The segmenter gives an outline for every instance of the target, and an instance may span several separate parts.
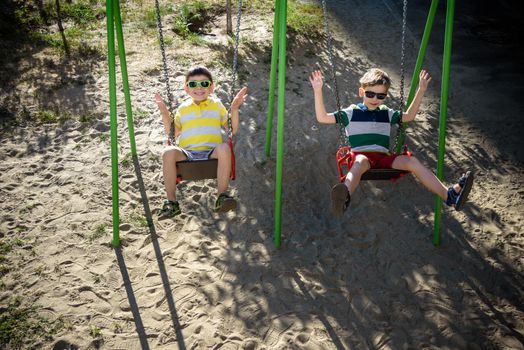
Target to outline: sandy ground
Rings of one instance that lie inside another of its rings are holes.
[[[18,126],[0,131],[0,235],[3,240],[21,239],[24,244],[6,255],[12,268],[2,276],[1,307],[15,294],[43,307],[41,313],[50,320],[62,316],[69,325],[51,340],[42,341],[36,348],[51,349],[524,349],[523,264],[523,117],[515,111],[523,83],[519,56],[504,54],[515,45],[494,19],[470,3],[456,9],[463,12],[456,27],[449,105],[445,179],[448,184],[467,168],[474,171],[477,179],[464,212],[443,209],[441,247],[432,246],[434,198],[411,176],[396,182],[363,183],[353,198],[351,209],[342,220],[335,220],[329,210],[329,189],[337,179],[334,158],[337,145],[337,127],[317,125],[313,115],[312,93],[306,75],[317,67],[328,70],[324,40],[299,40],[291,41],[286,86],[285,155],[284,166],[282,248],[276,251],[272,243],[275,163],[263,156],[271,35],[268,18],[246,15],[241,33],[249,38],[241,47],[241,82],[250,88],[250,99],[241,109],[241,128],[236,138],[237,178],[231,190],[241,203],[237,211],[220,217],[209,209],[215,199],[215,180],[178,185],[183,214],[173,220],[157,221],[155,214],[164,198],[159,154],[164,137],[153,94],[164,89],[158,78],[162,61],[153,39],[127,40],[129,74],[134,108],[139,111],[135,125],[139,167],[132,167],[122,97],[119,93],[120,197],[122,247],[114,249],[110,246],[111,216],[111,192],[107,74],[104,62],[93,66],[68,67],[53,75],[41,52],[18,60],[21,74],[2,87],[2,102],[17,100],[29,108],[42,104],[59,105],[77,114],[91,112],[97,119],[89,123],[69,121],[60,125]],[[400,16],[398,2],[384,2],[338,1],[338,9],[332,16],[343,105],[356,102],[358,77],[369,67],[386,68],[394,80],[392,105],[398,104]],[[410,127],[408,143],[420,160],[434,170],[437,154],[442,32],[445,8],[440,8],[425,67],[435,76],[415,123]],[[206,63],[217,75],[219,96],[227,102],[230,77],[223,53],[207,47],[171,49],[173,84],[178,87],[182,74],[193,63]],[[407,66],[411,72],[428,8],[415,4],[408,21]],[[326,89],[328,109],[336,109],[330,82]],[[361,28],[362,18],[382,18]],[[215,28],[217,45],[225,40],[222,32]],[[194,59],[182,59],[189,52]],[[178,99],[184,92],[177,87]]]

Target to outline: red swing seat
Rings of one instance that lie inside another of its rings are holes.
[[[346,146],[339,149],[336,155],[338,171],[339,181],[343,183],[345,180],[347,174],[351,168],[355,160],[355,155],[350,146]],[[395,181],[401,177],[409,173],[408,171],[404,171],[395,169],[370,169],[362,175],[361,180],[386,180]],[[402,155],[412,156],[412,152],[408,150],[407,146],[404,146],[404,151]]]

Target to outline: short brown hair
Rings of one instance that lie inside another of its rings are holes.
[[[384,85],[388,90],[391,85],[391,80],[387,74],[387,73],[377,68],[372,68],[365,73],[360,79],[359,82],[362,88],[365,88],[369,86]]]
[[[206,67],[202,66],[192,67],[186,74],[185,77],[185,82],[187,83],[190,77],[199,75],[203,75],[207,77],[212,83],[213,81],[212,75],[211,73]]]

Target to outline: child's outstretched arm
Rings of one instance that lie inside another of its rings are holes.
[[[325,108],[322,89],[323,85],[323,78],[322,74],[320,70],[316,70],[310,75],[309,79],[313,89],[314,93],[314,98],[316,118],[318,122],[326,124],[335,124],[336,120],[333,114],[328,114]]]
[[[421,70],[419,77],[419,85],[414,98],[412,102],[408,108],[406,112],[405,111],[402,118],[402,122],[410,122],[414,120],[418,111],[423,97],[427,89],[428,85],[432,78],[427,71]]]
[[[239,119],[239,110],[240,106],[244,103],[248,95],[247,94],[247,87],[243,87],[236,95],[232,102],[231,107],[231,114],[232,130],[232,134],[236,133],[238,129]]]
[[[163,122],[164,128],[166,135],[169,135],[172,123],[174,123],[174,122],[171,117],[171,115],[164,101],[159,93],[155,93],[155,101],[161,113]],[[178,136],[178,135],[180,131],[176,128],[175,129],[175,137]]]

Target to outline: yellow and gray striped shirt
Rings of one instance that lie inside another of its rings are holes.
[[[186,100],[177,108],[174,120],[175,125],[181,132],[179,139],[179,147],[190,150],[207,150],[215,148],[218,144],[222,143],[222,137],[221,128],[227,126],[227,110],[218,98],[214,97],[208,97],[208,99],[197,104],[191,99]]]

